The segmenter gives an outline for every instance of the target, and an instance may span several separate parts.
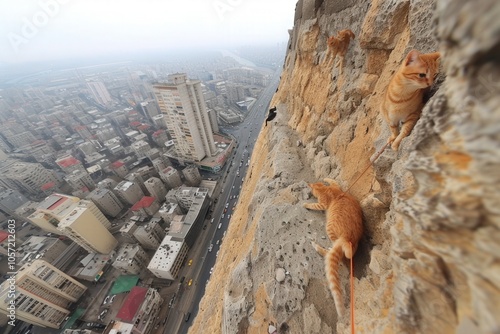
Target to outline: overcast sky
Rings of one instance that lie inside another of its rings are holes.
[[[266,45],[288,41],[288,29],[292,28],[296,0],[8,0],[0,1],[0,63],[19,63],[42,60],[51,60],[119,53],[130,51],[179,50],[213,49],[235,47],[241,45]]]

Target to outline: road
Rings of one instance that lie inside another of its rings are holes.
[[[233,209],[237,204],[241,187],[248,168],[247,163],[250,159],[254,145],[264,121],[267,117],[270,102],[279,84],[280,69],[274,73],[271,82],[254,104],[243,122],[236,127],[222,128],[237,139],[238,144],[231,158],[222,171],[220,181],[214,193],[214,199],[218,201],[213,205],[212,222],[210,218],[205,221],[207,227],[198,238],[196,245],[189,251],[187,264],[191,258],[193,264],[184,266],[181,270],[179,275],[180,279],[185,278],[183,283],[174,282],[180,286],[176,296],[176,301],[172,308],[168,309],[169,299],[164,302],[166,310],[162,310],[160,318],[167,316],[166,323],[162,333],[166,334],[179,333],[186,333],[198,311],[199,302],[204,294],[206,285],[211,275],[210,271],[215,264],[218,252],[229,224]],[[189,312],[191,315],[186,322],[186,316]],[[214,247],[209,251],[210,243]],[[188,284],[192,278],[192,285]]]

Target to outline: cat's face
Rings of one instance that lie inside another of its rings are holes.
[[[313,195],[313,196],[318,197],[318,194],[322,192],[326,186],[322,183],[320,182],[316,182],[318,183],[311,183],[307,185],[311,188],[311,191]]]
[[[401,71],[407,82],[407,84],[419,89],[426,88],[433,84],[434,77],[437,73],[439,53],[429,54],[422,54],[416,50],[412,50],[407,56],[405,60]]]

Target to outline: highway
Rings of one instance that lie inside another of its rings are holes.
[[[233,209],[237,204],[241,187],[248,168],[247,163],[250,159],[254,145],[263,123],[267,116],[270,102],[278,86],[281,68],[274,73],[270,83],[264,90],[252,107],[244,121],[237,126],[222,129],[237,138],[238,144],[232,156],[223,168],[219,182],[214,194],[214,198],[217,202],[213,205],[213,214],[205,222],[207,227],[200,235],[195,246],[189,251],[186,263],[180,271],[179,279],[172,284],[178,287],[174,304],[172,308],[168,308],[169,299],[164,302],[164,308],[161,312],[160,320],[166,318],[166,322],[162,334],[186,333],[197,313],[200,300],[204,294],[206,285],[211,275],[210,270],[214,267],[218,252],[229,224]],[[184,281],[180,284],[181,277],[185,277]],[[189,320],[185,317],[190,313]],[[209,251],[210,243],[213,248]],[[193,260],[190,266],[189,260]]]

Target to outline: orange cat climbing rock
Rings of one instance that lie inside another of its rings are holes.
[[[363,233],[362,215],[362,211],[358,202],[355,198],[341,190],[334,180],[327,178],[323,180],[329,184],[327,185],[321,182],[309,184],[313,195],[318,199],[318,203],[305,203],[303,207],[313,210],[322,210],[326,211],[326,233],[334,245],[329,249],[326,249],[313,242],[312,243],[317,252],[324,257],[326,275],[339,317],[343,316],[343,309],[344,311],[341,289],[338,272],[338,269],[344,255],[349,259],[353,257]]]
[[[350,40],[355,38],[354,34],[350,29],[345,29],[338,32],[337,36],[330,36],[327,41],[329,51],[332,53],[332,60],[336,59],[337,55],[341,58],[334,66],[340,66],[340,71],[342,71],[344,64],[344,59],[348,49],[350,42]]]
[[[390,127],[391,131],[391,136],[388,141],[392,143],[392,150],[398,150],[401,140],[409,135],[420,116],[423,105],[423,95],[426,88],[430,87],[433,83],[434,78],[438,71],[440,54],[439,52],[426,54],[422,54],[416,50],[411,50],[407,56],[399,69],[395,74],[389,83],[381,109],[383,116]],[[403,123],[400,130],[400,123]]]

